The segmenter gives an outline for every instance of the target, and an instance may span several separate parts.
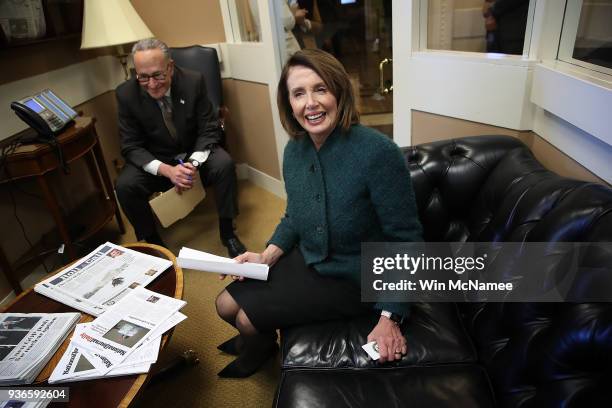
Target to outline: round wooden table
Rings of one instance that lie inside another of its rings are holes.
[[[150,377],[150,373],[146,374],[125,376],[53,385],[70,388],[70,399],[68,404],[62,403],[52,403],[48,406],[67,407],[105,408],[112,407],[127,407],[142,390],[144,385]],[[172,266],[151,283],[147,285],[147,289],[182,300],[183,292],[183,278],[182,269],[177,264],[175,256],[167,249],[156,245],[144,243],[122,245],[129,248],[140,252],[170,260],[174,262]],[[8,313],[58,313],[79,311],[39,294],[31,288],[21,294],[9,305],[2,311]],[[33,386],[48,386],[47,380],[68,346],[70,335],[38,376]],[[173,329],[163,335],[161,347],[163,349],[170,339]],[[81,322],[91,321],[95,318],[82,312]]]

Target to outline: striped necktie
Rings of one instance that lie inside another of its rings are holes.
[[[175,140],[177,139],[177,132],[173,122],[172,104],[169,96],[165,96],[159,99],[159,103],[163,118],[165,124],[172,138]]]

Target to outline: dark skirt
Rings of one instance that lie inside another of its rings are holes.
[[[279,259],[269,272],[268,281],[250,280],[234,281],[225,288],[244,311],[255,328],[260,332],[268,331],[308,323],[332,320],[345,319],[372,311],[372,303],[361,303],[360,288],[350,281],[339,278],[320,276],[314,268],[307,266],[300,251],[296,248]]]

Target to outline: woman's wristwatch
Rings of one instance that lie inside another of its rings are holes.
[[[386,317],[398,325],[402,324],[405,318],[401,315],[397,314],[384,310],[381,311],[381,316],[385,316]]]

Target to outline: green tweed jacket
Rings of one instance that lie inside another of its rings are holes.
[[[360,285],[360,251],[362,242],[413,242],[422,240],[422,232],[418,217],[410,176],[399,148],[388,138],[375,130],[359,125],[353,125],[345,134],[336,128],[318,152],[309,137],[289,141],[284,151],[283,173],[287,195],[287,210],[269,242],[278,246],[286,253],[298,244],[307,264],[313,267],[319,274],[349,279]],[[405,316],[409,315],[409,304],[399,303],[376,303],[375,308],[388,310]]]

